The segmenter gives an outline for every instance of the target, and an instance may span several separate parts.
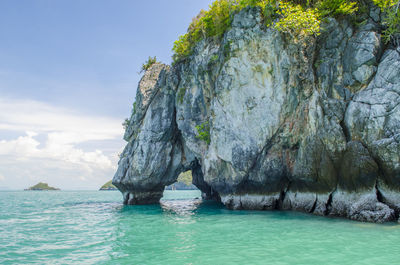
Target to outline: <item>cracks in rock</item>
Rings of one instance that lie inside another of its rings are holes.
[[[381,115],[386,117],[392,115],[397,107],[400,105],[400,100],[399,102],[395,104],[395,105],[391,107],[386,110],[387,114],[385,115]]]
[[[361,144],[367,151],[369,155],[374,161],[377,165],[378,169],[378,175],[384,177],[385,179],[385,175],[386,175],[383,169],[383,166],[381,162],[373,153],[369,148],[363,141],[359,141]]]
[[[309,213],[313,213],[315,211],[317,204],[318,200],[318,196],[316,194],[316,198],[312,207],[309,212]]]
[[[261,158],[262,154],[267,153],[269,149],[273,146],[276,137],[278,137],[279,133],[281,133],[283,128],[286,123],[286,120],[280,124],[278,128],[274,133],[266,142],[261,150],[254,155],[254,158],[252,163],[245,172],[242,181],[237,185],[237,189],[241,188],[239,187],[244,187],[248,184],[249,180],[250,173],[252,172]]]
[[[317,39],[314,45],[314,49],[312,61],[312,65],[311,66],[312,72],[314,79],[314,89],[317,89],[317,91],[319,86],[318,82],[317,67],[316,67],[318,56],[319,58],[319,53],[320,49],[318,49],[319,43],[319,42]]]
[[[344,121],[344,120],[345,119],[341,120],[339,124],[342,129],[342,131],[346,140],[347,143],[351,141],[350,131],[349,130],[346,125]]]
[[[394,211],[394,216],[395,220],[397,220],[399,219],[400,211],[394,207],[393,207],[385,201],[385,199],[383,195],[379,189],[378,183],[378,179],[376,179],[375,188],[377,201],[388,206],[388,207]]]
[[[380,102],[372,103],[364,101],[358,100],[354,100],[354,102],[367,105],[369,106],[373,106],[378,105],[384,106],[388,104],[387,102],[381,103]]]
[[[283,202],[286,195],[286,192],[283,190],[281,190],[280,194],[278,199],[276,200],[274,209],[277,210],[283,209],[282,208]]]
[[[381,162],[373,153],[369,148],[363,141],[359,141],[361,144],[367,151],[369,155],[373,160],[376,164],[378,168],[378,177],[376,179],[376,183],[375,187],[377,187],[378,180],[379,176],[385,178],[385,174],[386,175],[384,171],[383,166]]]
[[[286,122],[286,120],[280,124],[278,128],[275,132],[266,142],[266,143],[260,151],[256,155],[253,163],[249,168],[246,173],[247,177],[247,179],[250,173],[255,167],[260,158],[260,157],[264,152],[268,152],[271,147],[273,146],[275,139],[280,132],[281,134],[282,129]]]
[[[387,89],[388,92],[392,92],[396,94],[400,97],[400,91],[398,91],[392,88]]]
[[[385,203],[383,197],[383,196],[378,187],[378,179],[376,179],[375,187],[377,200],[382,203]]]
[[[283,203],[287,193],[288,192],[290,187],[292,183],[293,182],[289,181],[287,186],[286,189],[282,189],[280,192],[279,198],[276,201],[274,209],[277,210],[278,210],[282,209]]]
[[[330,214],[332,207],[333,195],[336,191],[336,188],[334,191],[329,194],[329,196],[328,200],[325,205],[325,209],[324,214],[326,216]]]
[[[390,138],[391,140],[392,138],[394,142],[398,144],[400,144],[400,137],[400,133],[396,133],[391,130],[387,130],[388,135],[387,136],[390,136],[388,137],[387,138],[391,137]],[[399,139],[397,139],[398,137]]]
[[[377,201],[388,206],[390,209],[394,210],[395,215],[395,219],[398,220],[400,212],[395,208],[387,203],[383,195],[379,189],[379,177],[382,177],[383,179],[387,179],[386,174],[384,171],[382,163],[371,151],[367,145],[361,141],[360,142],[364,148],[368,151],[369,156],[373,159],[378,167],[378,176],[375,181],[375,186],[374,186],[376,194],[376,197]]]
[[[349,105],[352,99],[351,100],[346,102],[346,105],[344,109],[343,116],[339,124],[342,129],[343,134],[347,143],[351,141],[351,135],[350,131],[345,122],[346,113]]]

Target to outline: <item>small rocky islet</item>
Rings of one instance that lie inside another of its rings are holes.
[[[39,182],[39,183],[24,190],[29,191],[44,191],[57,190],[61,190],[58,188],[52,187],[47,184],[48,183]]]
[[[101,187],[99,190],[101,191],[108,190],[118,190],[112,183],[111,179],[110,181],[109,181],[102,186]]]
[[[321,33],[298,37],[275,26],[285,18],[279,15],[271,22],[273,26],[265,26],[266,18],[260,7],[250,5],[232,13],[229,27],[218,37],[203,37],[192,46],[189,53],[177,56],[172,66],[155,62],[145,67],[145,72],[139,83],[132,115],[126,122],[125,140],[127,144],[122,154],[112,183],[122,192],[125,204],[143,204],[159,202],[165,187],[175,182],[181,172],[192,170],[193,184],[201,190],[204,198],[220,201],[229,209],[271,210],[275,209],[300,211],[322,216],[334,216],[369,222],[385,222],[398,220],[400,209],[400,46],[396,38],[384,41],[383,28],[386,11],[378,7],[375,1],[357,1],[363,8],[350,16],[327,15],[321,23]],[[184,36],[176,43],[184,45],[186,40]],[[353,22],[355,16],[360,23]]]
[[[176,182],[172,184],[165,187],[165,190],[197,190],[197,188],[196,186],[192,184],[192,174],[191,170],[188,171],[180,173],[178,177]]]

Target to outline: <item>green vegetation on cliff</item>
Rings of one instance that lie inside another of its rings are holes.
[[[399,8],[400,4],[400,0],[373,0],[374,4],[378,6],[381,10],[383,14],[383,25],[385,28],[383,31],[383,38],[386,43],[392,40],[395,45],[400,45],[400,12]]]
[[[46,183],[39,182],[39,183],[25,190],[60,190],[57,188],[51,187]]]
[[[158,62],[156,56],[153,57],[149,56],[147,61],[143,64],[142,63],[141,72],[142,72],[146,71],[154,64]]]
[[[358,11],[365,12],[365,8],[366,2],[361,0],[354,1],[348,0],[291,0],[287,1],[279,0],[215,0],[209,7],[207,11],[201,10],[199,14],[194,18],[189,26],[187,33],[181,36],[175,42],[173,48],[173,59],[174,63],[183,60],[192,54],[195,44],[201,40],[211,37],[219,38],[229,29],[234,14],[247,7],[259,7],[262,13],[265,25],[276,29],[287,34],[296,39],[307,36],[319,35],[321,28],[321,21],[327,17],[337,17],[353,15]],[[400,30],[400,21],[399,0],[373,0],[374,4],[379,6],[384,14],[383,25],[384,29],[383,32],[384,38],[387,42],[391,40],[397,43]]]
[[[210,134],[210,125],[208,121],[205,122],[197,126],[196,125],[196,129],[198,134],[196,137],[196,138],[201,140],[205,142],[209,145],[211,141]]]
[[[117,190],[116,186],[113,185],[111,180],[109,181],[103,185],[100,189],[101,190]]]

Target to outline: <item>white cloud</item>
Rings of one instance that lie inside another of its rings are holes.
[[[92,182],[97,178],[101,178],[95,185],[111,178],[118,159],[116,155],[123,145],[122,137],[123,131],[120,120],[114,118],[91,116],[31,100],[8,100],[0,98],[0,132],[10,132],[16,137],[6,140],[0,138],[0,168],[7,168],[7,174],[17,178],[37,180],[43,178],[52,179],[57,182],[57,178],[70,176],[71,180]],[[111,142],[115,148],[106,152],[102,150],[102,143]],[[96,141],[96,148],[85,148],[80,146],[91,142]]]
[[[0,174],[0,181],[5,180],[5,177],[4,176]]]
[[[88,168],[94,167],[102,169],[114,168],[114,166],[109,158],[105,156],[101,150],[87,151],[74,147],[74,143],[80,143],[72,137],[68,137],[64,138],[63,135],[57,135],[48,134],[48,139],[43,148],[39,148],[40,142],[33,138],[37,133],[27,132],[25,136],[21,136],[14,140],[6,141],[4,140],[0,141],[0,155],[11,156],[15,156],[21,159],[33,158],[50,159],[54,159],[84,166],[89,166]]]
[[[26,131],[41,132],[59,132],[66,133],[70,135],[75,135],[73,141],[101,140],[114,138],[122,134],[121,120],[103,117],[83,115],[64,108],[52,106],[41,102],[29,100],[12,100],[0,98],[0,130]]]

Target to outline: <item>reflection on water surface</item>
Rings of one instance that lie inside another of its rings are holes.
[[[195,210],[199,207],[202,202],[202,199],[192,199],[190,200],[162,200],[161,199],[160,204],[163,210],[167,212],[171,212],[175,213],[179,215],[191,215],[195,214]]]
[[[123,205],[120,192],[24,192],[0,192],[0,264],[150,264],[336,264],[399,264],[399,248],[397,242],[400,237],[400,225],[394,224],[377,225],[354,222],[342,219],[333,219],[292,212],[276,211],[231,211],[224,208],[221,204],[199,199],[202,195],[193,191],[166,191],[160,204],[148,205]]]

